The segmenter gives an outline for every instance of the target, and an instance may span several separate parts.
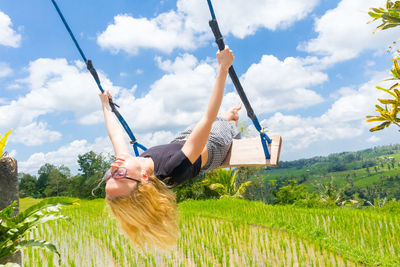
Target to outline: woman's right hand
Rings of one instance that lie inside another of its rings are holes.
[[[103,107],[108,107],[109,105],[109,99],[113,98],[112,97],[112,96],[109,91],[110,90],[105,90],[103,93],[99,93],[99,96]]]
[[[224,50],[216,52],[218,53],[216,54],[219,66],[225,70],[228,70],[232,64],[233,63],[234,57],[232,50],[231,51],[227,45],[226,45]]]

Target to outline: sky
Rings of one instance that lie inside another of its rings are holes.
[[[391,54],[387,50],[390,44],[399,38],[400,29],[393,29],[372,34],[379,22],[369,23],[368,8],[384,6],[386,0],[250,0],[214,0],[213,5],[225,42],[234,51],[235,59],[233,64],[260,123],[269,130],[268,135],[280,134],[283,138],[281,160],[292,160],[348,151],[354,151],[375,146],[399,143],[400,134],[394,126],[384,131],[372,133],[368,131],[374,124],[365,122],[366,115],[376,115],[375,106],[378,97],[387,97],[374,86],[389,86],[383,79],[390,78]],[[217,73],[216,53],[217,47],[208,24],[210,16],[206,0],[168,0],[158,1],[110,0],[58,0],[57,2],[87,58],[91,59],[100,76],[103,88],[110,90],[123,115],[139,142],[148,147],[169,142],[177,132],[197,122],[205,110]],[[107,135],[98,95],[99,91],[50,1],[2,0],[0,4],[0,131],[2,135],[12,128],[6,150],[18,160],[19,172],[35,174],[43,164],[65,165],[74,172],[78,171],[77,156],[92,150],[99,153],[112,153],[112,147]],[[229,78],[220,112],[226,111],[240,101]],[[249,125],[250,135],[257,135],[243,109],[239,119]]]

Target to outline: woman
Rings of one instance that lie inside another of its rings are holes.
[[[163,248],[168,248],[176,244],[178,233],[177,221],[178,213],[174,194],[170,188],[198,175],[200,171],[206,171],[219,167],[227,154],[233,138],[237,138],[240,134],[237,129],[238,111],[242,105],[233,108],[221,118],[216,118],[223,98],[225,83],[229,68],[232,64],[234,57],[232,51],[228,47],[217,53],[219,67],[215,85],[211,94],[206,111],[201,119],[193,129],[189,128],[182,132],[169,144],[153,147],[144,152],[138,158],[129,155],[123,132],[111,111],[109,100],[111,96],[108,91],[100,95],[106,125],[116,156],[116,160],[104,176],[106,183],[106,200],[112,212],[134,245],[142,247],[145,243]]]

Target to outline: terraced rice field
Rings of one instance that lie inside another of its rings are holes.
[[[400,246],[399,227],[400,215],[382,214],[370,211],[346,210],[328,210],[296,209],[292,207],[267,206],[261,203],[236,200],[187,201],[180,204],[181,219],[180,224],[181,233],[177,248],[170,252],[165,252],[147,249],[143,252],[136,252],[130,247],[129,242],[118,230],[114,221],[108,213],[103,200],[83,201],[80,206],[66,207],[63,212],[71,218],[70,222],[62,221],[49,223],[37,229],[32,233],[32,237],[48,240],[56,244],[61,254],[61,266],[365,266],[375,265],[384,266],[400,266]],[[58,257],[38,249],[28,249],[24,251],[24,266],[59,266]]]

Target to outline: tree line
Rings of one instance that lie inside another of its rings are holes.
[[[356,186],[351,175],[346,176],[346,182],[344,186],[340,187],[335,184],[333,178],[329,182],[321,183],[315,182],[311,190],[306,184],[310,177],[304,174],[295,176],[286,175],[276,179],[267,179],[269,170],[258,167],[242,167],[234,169],[220,169],[205,173],[193,178],[174,188],[178,202],[191,198],[196,200],[227,197],[242,198],[253,201],[261,201],[267,204],[297,205],[304,207],[318,207],[322,208],[349,205],[357,207],[367,206],[383,200],[400,199],[400,174],[386,175],[380,177],[379,181],[364,187]],[[20,197],[29,197],[40,198],[58,196],[65,196],[76,197],[84,199],[99,198],[105,198],[104,185],[98,187],[92,194],[92,190],[98,186],[104,174],[114,160],[115,156],[99,154],[92,151],[78,156],[79,174],[71,175],[70,169],[64,165],[58,166],[47,163],[40,167],[36,176],[20,173],[19,182]],[[348,159],[348,154],[343,154],[339,156]],[[353,160],[359,160],[363,158],[357,156]],[[325,161],[326,157],[319,160]]]
[[[29,197],[40,198],[58,196],[67,196],[83,198],[105,197],[104,185],[100,187],[94,192],[95,196],[92,195],[92,191],[101,181],[104,174],[109,167],[111,163],[115,160],[115,156],[99,154],[92,151],[78,156],[79,173],[76,175],[71,175],[71,172],[69,168],[63,165],[57,166],[47,163],[40,167],[36,176],[24,173],[19,174],[19,189],[20,197]]]

